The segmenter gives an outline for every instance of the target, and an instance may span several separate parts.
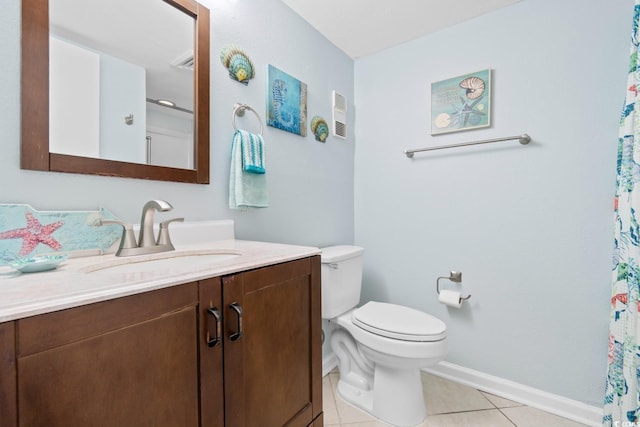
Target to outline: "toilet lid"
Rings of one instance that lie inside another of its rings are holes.
[[[406,307],[388,303],[370,302],[353,311],[352,322],[359,327],[372,333],[386,337],[401,340],[422,342],[427,341],[438,341],[446,338],[446,324],[439,319],[426,313]]]

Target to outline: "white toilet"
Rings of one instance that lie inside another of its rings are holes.
[[[426,414],[420,370],[441,361],[447,353],[448,348],[445,323],[435,317],[420,311],[390,303],[368,302],[358,309],[362,280],[363,248],[343,245],[323,248],[321,253],[322,291],[322,317],[338,325],[331,335],[330,345],[338,360],[340,376],[338,391],[343,399],[382,420],[395,426],[413,426],[422,422]]]

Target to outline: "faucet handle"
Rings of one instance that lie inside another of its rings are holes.
[[[116,220],[104,219],[100,218],[97,225],[105,225],[114,224],[123,226],[123,231],[118,251],[115,255],[119,255],[123,249],[128,249],[137,247],[136,239],[133,233],[133,229],[131,224],[126,223],[122,221]]]
[[[168,228],[170,223],[175,222],[183,222],[185,218],[181,217],[182,218],[175,218],[160,222],[159,227],[160,227],[158,236],[156,244],[159,245],[165,245],[173,247],[170,237]]]

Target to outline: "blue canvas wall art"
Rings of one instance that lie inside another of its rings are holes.
[[[306,136],[307,105],[307,85],[295,78],[271,65],[268,65],[267,112],[267,125],[289,132],[303,136]]]

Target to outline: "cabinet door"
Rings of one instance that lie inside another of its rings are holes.
[[[201,394],[200,398],[201,416],[201,426],[206,427],[224,427],[223,351],[222,328],[222,304],[221,281],[220,277],[199,281],[200,317],[200,372]]]
[[[223,279],[223,291],[225,330],[224,346],[225,422],[226,427],[258,427],[309,426],[322,411],[321,382],[320,266],[318,256],[228,276]]]
[[[0,426],[5,427],[17,427],[17,422],[16,382],[15,359],[15,329],[14,322],[8,322],[4,323],[0,323]]]
[[[199,426],[198,392],[198,315],[197,311],[198,293],[197,284],[189,284],[29,318],[18,321],[18,409],[20,426],[155,426]]]

